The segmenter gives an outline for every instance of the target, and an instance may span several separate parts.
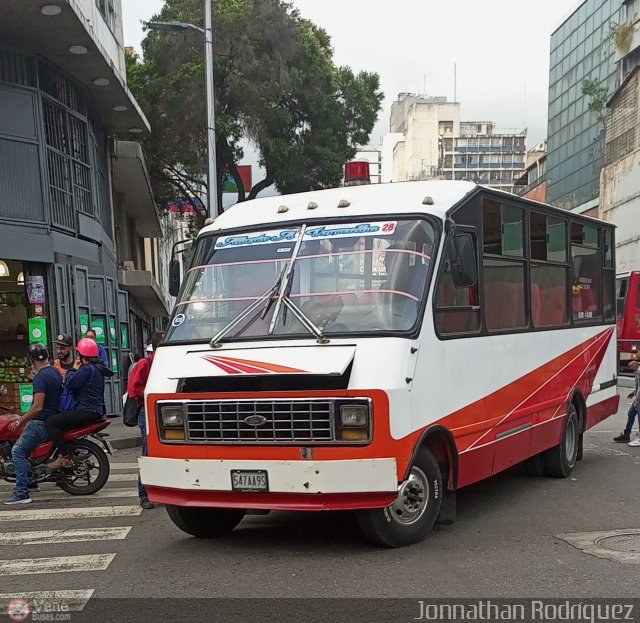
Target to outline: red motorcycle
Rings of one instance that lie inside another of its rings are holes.
[[[53,443],[49,441],[42,444],[35,449],[30,457],[29,482],[30,488],[44,482],[53,482],[61,489],[71,495],[91,495],[103,488],[107,481],[110,473],[110,466],[107,454],[112,454],[111,444],[105,439],[108,435],[100,432],[111,424],[110,419],[104,418],[92,424],[67,431],[63,434],[71,451],[74,464],[73,469],[61,470],[51,470],[45,464],[57,454]],[[15,482],[15,468],[11,453],[12,447],[19,439],[23,426],[14,431],[9,431],[9,425],[16,417],[12,415],[0,415],[0,478],[11,483]],[[9,411],[5,407],[0,406],[0,411]]]

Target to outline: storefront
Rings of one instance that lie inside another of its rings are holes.
[[[32,369],[27,357],[29,344],[35,342],[49,343],[50,329],[47,290],[47,268],[45,264],[26,262],[0,258],[0,407],[15,412],[26,412],[31,405],[33,399],[31,382],[32,378]]]

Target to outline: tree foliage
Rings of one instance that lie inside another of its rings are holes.
[[[288,4],[279,0],[215,0],[214,5],[214,81],[216,96],[216,140],[220,206],[223,175],[227,172],[232,175],[239,189],[239,202],[256,194],[273,183],[280,192],[289,193],[334,186],[340,183],[344,162],[354,156],[357,145],[366,143],[376,121],[382,100],[378,74],[364,72],[354,73],[349,67],[335,67],[330,39],[325,31],[304,18]],[[131,53],[126,56],[129,86],[153,126],[146,147],[157,201],[163,204],[179,195],[183,197],[194,196],[206,174],[206,114],[203,36],[194,30],[177,33],[150,31],[143,42],[143,60]],[[160,21],[179,21],[203,26],[203,0],[166,0],[164,7],[153,19]],[[240,143],[243,138],[250,139],[258,148],[260,164],[267,174],[250,189],[245,189],[236,166],[243,155]]]
[[[608,97],[608,90],[606,86],[600,86],[598,80],[592,79],[587,79],[582,82],[582,94],[590,98],[589,99],[588,110],[598,115],[599,120],[604,124],[605,120],[605,110]]]

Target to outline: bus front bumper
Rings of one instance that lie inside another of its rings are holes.
[[[180,506],[282,510],[347,510],[386,507],[395,501],[398,489],[396,459],[391,458],[348,460],[302,461],[192,460],[140,457],[139,462],[141,479],[152,502]],[[234,470],[267,471],[268,491],[235,491],[232,486],[232,474]]]

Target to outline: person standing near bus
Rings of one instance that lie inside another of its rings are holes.
[[[144,393],[149,376],[155,351],[164,337],[164,333],[156,332],[152,336],[151,343],[146,350],[148,357],[140,360],[135,366],[129,377],[127,389],[129,397],[133,398],[139,403],[140,407],[138,418],[138,424],[141,433],[142,447],[142,456],[147,456],[147,442],[146,419],[144,400]],[[156,506],[149,501],[147,492],[139,476],[138,481],[138,489],[140,505],[144,510],[152,509]]]
[[[625,443],[633,447],[640,447],[640,429],[635,438],[631,441],[631,434],[634,422],[638,416],[640,405],[640,361],[636,360],[630,362],[630,368],[634,371],[635,379],[635,390],[627,396],[633,400],[627,416],[627,423],[623,432],[618,436],[613,439],[614,442]],[[640,417],[639,422],[640,425]]]

